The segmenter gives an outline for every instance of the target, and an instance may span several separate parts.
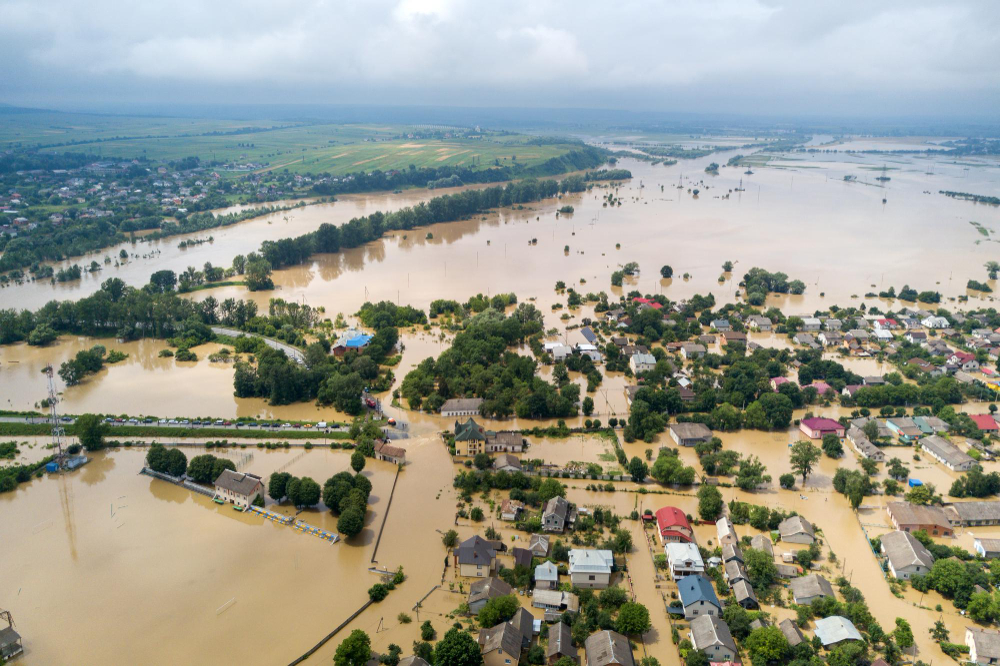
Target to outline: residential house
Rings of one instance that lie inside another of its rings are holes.
[[[800,429],[805,435],[811,439],[820,439],[827,434],[835,434],[839,437],[844,437],[846,428],[837,421],[828,418],[818,417],[813,418],[803,419],[800,422]]]
[[[812,544],[815,540],[814,528],[811,523],[801,516],[797,515],[783,520],[778,527],[778,531],[782,541],[787,542],[801,544]]]
[[[428,662],[419,656],[411,655],[400,660],[397,666],[431,666]]]
[[[719,319],[711,321],[710,326],[711,329],[719,332],[731,330],[731,325],[729,321],[725,319]]]
[[[717,536],[719,545],[735,545],[739,540],[732,522],[728,517],[724,516],[716,520]]]
[[[655,514],[659,534],[662,543],[679,542],[694,542],[694,532],[684,512],[675,507],[669,506],[657,510]]]
[[[550,539],[547,535],[536,534],[532,534],[529,539],[528,549],[532,551],[533,555],[537,557],[543,558],[547,556],[549,551]]]
[[[832,586],[826,578],[818,574],[812,574],[796,578],[791,580],[790,587],[796,604],[809,605],[814,599],[818,599],[826,597],[835,597],[834,591]]]
[[[928,337],[926,333],[922,331],[909,330],[903,335],[904,339],[913,344],[919,344],[927,340]]]
[[[922,449],[952,471],[964,472],[979,464],[973,458],[946,439],[937,435],[931,435],[919,441]]]
[[[485,578],[490,576],[496,571],[497,559],[496,544],[476,535],[464,541],[454,550],[455,565],[459,568],[459,576]]]
[[[478,415],[480,407],[483,402],[482,398],[459,398],[447,400],[443,403],[440,412],[442,416],[446,417],[469,416]]]
[[[677,443],[682,446],[694,446],[699,443],[706,442],[710,440],[712,436],[712,430],[707,426],[701,423],[687,422],[683,423],[677,423],[669,425],[670,437]]]
[[[731,662],[739,658],[740,654],[726,622],[717,616],[703,615],[691,620],[689,637],[694,649],[703,652],[708,658],[710,662]]]
[[[779,623],[779,628],[785,636],[790,646],[794,647],[801,643],[805,638],[801,631],[793,620],[787,618]]]
[[[577,352],[588,357],[595,363],[599,363],[603,361],[603,356],[596,345],[585,343],[578,343],[575,348]]]
[[[863,417],[855,419],[850,422],[852,426],[857,428],[863,431],[866,424],[870,421],[874,420],[878,428],[878,433],[877,437],[880,439],[887,439],[892,437],[893,431],[888,428],[884,419],[874,419],[870,417]]]
[[[818,341],[823,345],[828,347],[841,345],[844,341],[844,336],[837,331],[822,331],[817,337]]]
[[[548,589],[550,590],[558,588],[559,574],[558,567],[549,560],[535,567],[534,579],[535,581],[535,589]]]
[[[1000,428],[992,415],[988,414],[983,414],[979,415],[969,415],[970,417],[975,423],[979,430],[985,433],[996,433]]]
[[[479,637],[479,643],[484,666],[510,666],[518,663],[522,649],[522,634],[520,630],[508,621],[490,628],[480,630]]]
[[[800,568],[794,565],[786,564],[776,564],[776,570],[780,578],[789,579],[794,579],[798,577],[801,572]]]
[[[945,329],[949,327],[949,323],[946,318],[939,316],[929,316],[924,318],[921,322],[924,327],[930,329]]]
[[[821,347],[816,341],[815,337],[811,333],[803,332],[798,332],[792,338],[795,343],[806,347],[813,350],[820,349]]]
[[[934,416],[914,416],[913,421],[923,434],[936,434],[949,431],[951,426],[946,422],[939,418]]]
[[[725,563],[723,571],[725,580],[731,588],[740,580],[748,581],[748,573],[742,562],[734,560]]]
[[[847,434],[847,438],[860,456],[878,462],[884,462],[885,458],[884,452],[870,441],[863,431],[852,425],[848,429]]]
[[[696,343],[686,343],[681,346],[681,355],[686,359],[701,358],[705,356],[707,350],[703,345]]]
[[[544,348],[552,357],[554,362],[565,361],[572,353],[572,348],[569,346],[560,342],[549,342],[544,344]]]
[[[524,506],[522,502],[506,498],[501,502],[500,515],[501,520],[511,522],[515,522],[523,511],[524,510]]]
[[[992,538],[974,538],[974,549],[980,556],[986,559],[995,559],[1000,558],[1000,539]]]
[[[769,318],[762,315],[752,315],[748,317],[747,322],[748,328],[764,332],[768,332],[772,330],[772,322]]]
[[[455,421],[454,434],[456,456],[467,457],[473,457],[479,453],[485,452],[485,448],[487,433],[492,434],[492,431],[488,431],[477,423],[471,418],[464,422]]]
[[[520,460],[516,457],[507,453],[503,453],[495,458],[493,462],[493,469],[496,471],[503,471],[511,473],[515,472],[522,471],[522,466]]]
[[[515,592],[510,585],[501,579],[496,577],[488,577],[481,580],[474,581],[471,586],[467,602],[470,610],[473,614],[477,614],[486,604],[489,600],[498,597],[511,595]]]
[[[571,631],[569,625],[563,622],[556,622],[550,627],[546,652],[546,662],[548,666],[552,666],[563,657],[569,658],[576,664],[579,658],[577,648],[573,645],[572,640]]]
[[[389,462],[398,465],[405,465],[405,449],[390,444],[388,440],[375,440],[374,447],[374,459]]]
[[[932,536],[954,536],[953,528],[946,512],[941,507],[930,505],[917,505],[906,502],[890,502],[885,506],[891,522],[896,529],[906,532],[911,532],[922,529]]]
[[[573,593],[556,589],[543,589],[536,587],[532,592],[532,606],[545,610],[544,619],[549,622],[554,622],[559,620],[563,613],[568,611],[574,613],[579,612],[579,598]]]
[[[770,385],[772,390],[776,392],[778,391],[781,385],[791,382],[788,378],[782,376],[778,376],[770,379]]]
[[[893,576],[898,579],[908,580],[914,575],[923,575],[928,573],[933,564],[934,559],[925,546],[921,543],[910,533],[901,531],[893,531],[881,537],[881,552],[886,555],[889,569]]]
[[[607,588],[610,584],[610,580],[614,564],[613,553],[609,550],[571,549],[569,553],[569,572],[572,584],[577,588],[602,589]]]
[[[484,448],[486,453],[521,453],[527,446],[527,441],[519,432],[507,431],[491,432],[493,431],[486,431],[486,438]]]
[[[985,665],[994,665],[1000,663],[1000,632],[976,627],[966,627],[965,643],[969,648],[969,662]]]
[[[859,641],[863,640],[860,634],[852,622],[847,618],[840,616],[828,616],[830,617],[815,620],[815,634],[820,640],[824,648],[829,648],[846,641]]]
[[[670,542],[666,544],[665,549],[668,567],[672,578],[676,580],[688,575],[701,574],[705,573],[705,565],[698,547],[693,543]]]
[[[532,564],[533,558],[532,552],[525,548],[515,547],[511,549],[511,554],[514,562],[515,568],[519,566],[526,568],[530,568]]]
[[[597,343],[598,338],[594,331],[588,326],[586,326],[580,329],[581,335],[585,338],[586,342],[593,345]]]
[[[262,478],[257,475],[226,469],[214,481],[215,496],[231,504],[245,508],[250,506],[258,498],[263,499],[264,489]]]
[[[732,592],[738,604],[748,610],[756,610],[760,608],[759,601],[748,579],[744,578],[738,580],[732,586]]]
[[[1000,525],[1000,501],[979,500],[975,501],[958,502],[945,506],[944,510],[948,516],[950,523],[968,527],[989,526]]]
[[[629,362],[629,366],[633,373],[637,375],[643,373],[648,372],[654,369],[656,365],[656,359],[653,355],[646,353],[636,353],[631,355]]]
[[[634,660],[629,640],[624,636],[614,631],[604,630],[591,635],[584,643],[586,658],[586,666],[635,666]]]
[[[759,534],[751,537],[750,548],[757,550],[761,550],[768,553],[773,558],[774,554],[773,545],[770,536],[763,534]]]
[[[741,332],[729,331],[721,333],[724,345],[733,344],[747,344],[747,335]]]
[[[721,546],[721,558],[723,563],[736,562],[743,565],[745,561],[741,550],[738,544],[734,543],[728,543]]]
[[[906,417],[893,417],[886,420],[888,428],[903,442],[911,442],[917,439],[923,434],[912,418]]]
[[[815,317],[802,317],[802,330],[807,331],[819,331],[822,325],[822,321]]]
[[[684,615],[686,619],[691,619],[702,615],[720,616],[722,608],[710,581],[701,575],[692,575],[681,578],[677,582],[681,603],[684,609]]]
[[[557,496],[550,499],[547,503],[543,512],[542,521],[544,531],[549,532],[561,532],[565,530],[569,523],[570,511],[570,506],[566,499],[560,496]]]

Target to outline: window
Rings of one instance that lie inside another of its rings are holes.
[[[591,581],[597,580],[595,579],[597,578],[593,575],[591,575],[587,578]]]

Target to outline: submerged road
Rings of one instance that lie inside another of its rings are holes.
[[[262,338],[267,345],[274,349],[282,351],[291,359],[300,364],[305,364],[305,360],[302,351],[295,347],[274,339],[261,336],[256,336]],[[235,337],[254,335],[235,329],[225,327],[213,326],[211,329],[214,334]]]

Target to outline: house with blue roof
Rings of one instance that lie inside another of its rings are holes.
[[[721,616],[722,609],[721,604],[713,588],[711,581],[700,575],[691,575],[680,578],[677,582],[680,597],[686,619],[707,615],[717,617]]]
[[[347,340],[345,346],[349,349],[361,349],[368,345],[373,336],[372,335],[362,334]]]

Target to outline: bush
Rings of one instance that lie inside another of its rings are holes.
[[[792,473],[787,473],[779,476],[779,483],[782,488],[787,489],[793,489],[795,482],[795,477]]]
[[[423,623],[420,628],[421,639],[425,641],[433,641],[436,637],[436,631],[429,620]]]
[[[379,602],[383,600],[388,596],[389,588],[385,585],[381,583],[378,583],[369,588],[368,592],[370,599],[376,602]]]

